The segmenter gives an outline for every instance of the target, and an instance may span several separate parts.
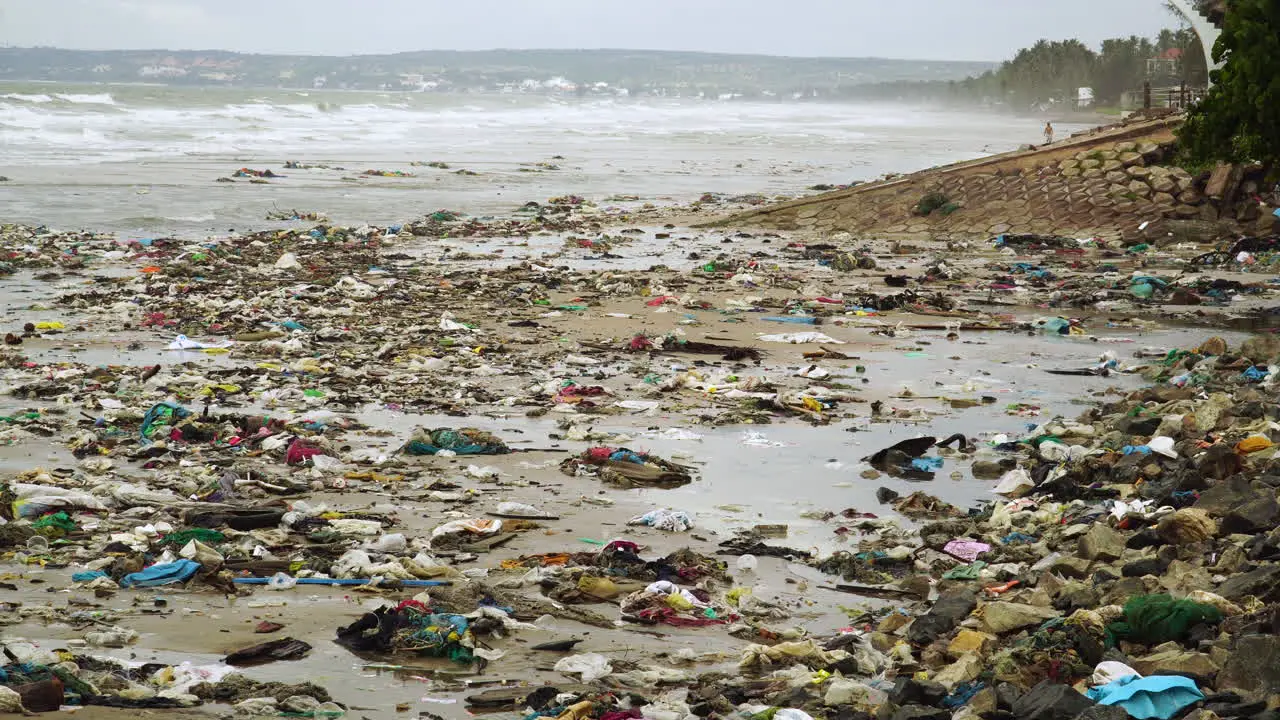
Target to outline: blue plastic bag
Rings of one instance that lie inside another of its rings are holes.
[[[153,587],[184,582],[193,577],[202,565],[192,560],[182,559],[171,563],[153,565],[139,572],[126,575],[121,579],[120,585],[125,588],[136,587]]]
[[[912,460],[911,465],[914,469],[929,472],[937,471],[942,468],[944,462],[942,458],[938,457],[920,457]]]
[[[1184,708],[1205,698],[1193,680],[1179,676],[1156,676],[1144,677],[1133,675],[1113,681],[1108,684],[1091,688],[1087,695],[1102,705],[1114,705],[1123,708],[1130,716],[1139,720],[1159,719],[1168,720]]]

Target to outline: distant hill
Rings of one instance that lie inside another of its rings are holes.
[[[896,60],[872,58],[804,58],[682,52],[622,50],[536,50],[432,51],[342,57],[244,54],[221,51],[87,51],[44,48],[0,48],[0,81],[141,82],[196,86],[462,91],[508,89],[587,93],[629,91],[634,94],[830,95],[845,92],[852,86],[897,81],[957,80],[995,68],[997,63]]]

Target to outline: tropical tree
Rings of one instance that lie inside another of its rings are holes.
[[[1147,60],[1157,53],[1156,49],[1149,39],[1132,36],[1128,38],[1109,39],[1103,42],[1093,80],[1093,86],[1096,98],[1105,103],[1117,103],[1125,92],[1141,87],[1146,76]]]
[[[1003,92],[1013,104],[1027,106],[1074,98],[1078,88],[1090,86],[1097,59],[1096,54],[1080,41],[1075,39],[1062,41],[1039,40],[1034,46],[1020,50],[1013,59],[1004,63],[996,75]]]
[[[1275,167],[1280,161],[1280,3],[1275,0],[1232,0],[1223,22],[1223,32],[1213,52],[1215,61],[1225,63],[1221,69],[1213,73],[1213,85],[1205,99],[1191,110],[1180,132],[1180,139],[1191,161],[1201,163],[1218,160],[1235,162],[1262,161]]]

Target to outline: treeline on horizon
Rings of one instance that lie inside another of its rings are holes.
[[[996,69],[963,80],[889,82],[846,89],[845,96],[851,99],[936,103],[1004,108],[1015,111],[1026,111],[1073,104],[1080,88],[1093,88],[1095,106],[1118,106],[1125,92],[1139,90],[1149,81],[1153,87],[1204,86],[1207,82],[1208,72],[1199,38],[1190,28],[1175,30],[1165,29],[1155,38],[1130,37],[1105,40],[1096,51],[1077,39],[1055,41],[1041,40],[1031,47],[1023,49]],[[1169,64],[1153,63],[1154,74],[1149,72],[1149,62],[1174,49],[1181,51],[1181,57],[1171,73]]]
[[[174,51],[168,50],[92,51],[45,48],[0,48],[0,81],[121,82],[147,82],[181,86],[312,88],[316,78],[324,78],[329,89],[399,89],[406,73],[439,82],[441,86],[464,90],[561,77],[586,86],[601,82],[642,95],[658,90],[679,89],[757,97],[764,94],[817,93],[826,98],[843,86],[886,82],[960,79],[993,68],[995,63],[957,61],[953,62],[872,58],[816,58],[637,50],[537,50],[429,51],[344,57],[240,54],[226,51]],[[153,73],[141,78],[145,68],[180,67],[175,73]]]

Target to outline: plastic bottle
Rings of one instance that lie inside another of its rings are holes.
[[[295,578],[283,572],[278,572],[271,577],[268,582],[268,588],[272,590],[287,590],[296,586],[297,582]]]
[[[39,535],[34,535],[27,539],[26,545],[31,554],[36,555],[40,555],[47,554],[49,547],[49,543],[46,537]]]
[[[737,559],[736,566],[738,571],[746,573],[754,572],[757,568],[758,564],[757,558],[753,555],[749,554],[744,554]]]

